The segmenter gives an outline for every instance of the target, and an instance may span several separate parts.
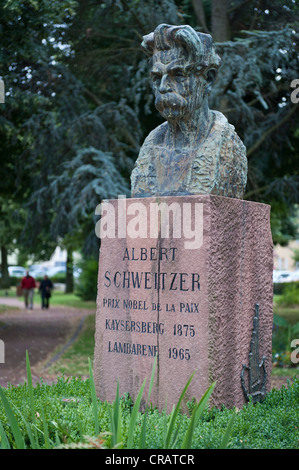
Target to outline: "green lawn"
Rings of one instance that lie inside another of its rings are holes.
[[[274,306],[274,313],[286,319],[289,323],[293,325],[299,322],[299,305],[291,307],[282,307]]]
[[[283,368],[277,367],[273,367],[271,376],[274,376],[289,377],[290,379],[294,377],[295,376],[299,377],[299,368],[297,367]]]
[[[8,311],[13,311],[18,310],[18,307],[7,306],[5,305],[0,305],[0,314],[3,313],[7,312]]]
[[[96,310],[96,301],[84,301],[80,299],[80,297],[73,293],[69,293],[67,294],[63,292],[53,290],[52,295],[50,301],[50,305],[55,305],[55,306],[59,305],[66,306],[83,309],[87,309]],[[0,288],[0,297],[4,297],[17,298],[22,301],[22,297],[17,297],[16,292],[16,287],[12,287],[7,291]],[[39,293],[37,289],[35,289],[34,301],[34,305],[39,306],[41,303],[41,298]]]
[[[61,292],[57,292],[53,291],[52,298],[51,296],[50,303],[52,305],[62,305],[77,308],[86,309],[90,309],[95,310],[96,308],[96,302],[94,301],[84,301],[79,297],[73,293],[68,293],[68,294]]]

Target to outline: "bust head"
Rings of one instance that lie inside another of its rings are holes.
[[[151,33],[143,38],[142,47],[146,54],[152,57],[152,65],[151,74],[155,99],[155,106],[166,120],[188,120],[196,115],[197,111],[207,105],[207,100],[220,65],[220,59],[214,50],[212,38],[209,34],[198,33],[188,25],[182,26],[173,26],[161,24]]]

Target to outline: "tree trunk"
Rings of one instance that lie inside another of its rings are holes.
[[[227,9],[227,0],[212,0],[211,21],[212,37],[214,42],[224,42],[230,40],[230,32],[228,16]],[[218,110],[223,113],[223,110],[228,108],[229,102],[227,95],[224,93],[222,97],[219,101]],[[225,116],[228,117],[228,115]]]
[[[203,30],[204,33],[209,33],[208,27],[207,27],[205,14],[203,6],[203,1],[201,0],[192,0],[192,3],[193,7],[199,26],[201,26]]]
[[[73,253],[71,248],[67,248],[67,261],[66,278],[66,282],[65,293],[72,293],[74,289],[73,270]]]
[[[229,26],[227,10],[227,0],[212,0],[212,14],[211,23],[212,35],[214,42],[224,42],[229,40],[230,38]]]
[[[8,266],[7,255],[8,255],[7,250],[5,246],[1,246],[1,278],[0,283],[1,281],[1,286],[3,289],[7,289],[10,288],[10,279],[8,270]]]

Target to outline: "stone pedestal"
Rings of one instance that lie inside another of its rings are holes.
[[[103,400],[114,401],[118,378],[121,394],[128,392],[135,399],[145,376],[148,387],[155,354],[157,357],[157,369],[151,398],[152,404],[162,410],[167,399],[168,411],[176,403],[190,375],[196,371],[186,396],[186,401],[200,398],[211,383],[217,381],[211,400],[215,406],[240,407],[246,402],[241,384],[242,367],[249,364],[255,306],[259,303],[259,323],[258,356],[264,357],[269,387],[271,370],[273,245],[270,228],[270,206],[237,199],[209,195],[201,196],[188,196],[118,200],[109,201],[109,208],[114,207],[115,221],[115,238],[113,238],[113,227],[107,230],[107,219],[102,218],[103,226],[110,238],[102,238],[99,265],[94,371],[97,394]],[[163,213],[162,222],[154,222],[158,207]],[[248,374],[245,370],[244,381],[249,390]],[[123,232],[125,220],[127,233]],[[147,387],[143,395],[147,398]]]

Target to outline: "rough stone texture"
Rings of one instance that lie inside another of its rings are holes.
[[[196,194],[212,194],[229,197],[242,198],[245,190],[247,178],[247,167],[246,148],[223,114],[217,111],[210,111],[208,105],[208,98],[220,64],[220,59],[214,49],[211,36],[203,33],[197,33],[189,26],[171,26],[162,24],[152,33],[145,37],[142,45],[146,53],[152,57],[152,65],[151,74],[156,107],[166,122],[154,129],[145,140],[131,175],[132,197],[165,196]]]
[[[94,374],[97,393],[100,398],[111,402],[115,399],[116,383],[119,378],[121,394],[128,392],[135,399],[145,377],[148,385],[154,359],[153,351],[155,346],[158,354],[157,371],[151,401],[162,410],[167,397],[168,411],[176,403],[190,375],[196,371],[185,400],[195,397],[199,399],[213,381],[218,381],[211,401],[217,406],[242,406],[245,401],[241,385],[242,364],[248,364],[255,303],[260,304],[260,357],[265,356],[269,390],[271,370],[273,248],[270,227],[270,207],[266,205],[237,199],[209,195],[132,199],[126,200],[127,208],[136,203],[143,203],[148,211],[139,218],[140,226],[148,227],[150,204],[154,202],[170,204],[176,203],[177,211],[183,211],[184,203],[191,204],[193,217],[195,204],[203,204],[203,242],[199,249],[186,249],[186,238],[174,238],[170,229],[170,238],[151,239],[148,232],[144,238],[102,239],[99,267]],[[141,288],[134,288],[131,281],[130,288],[122,288],[124,272],[143,274]],[[168,249],[160,260],[123,259],[125,253],[132,257],[132,247],[136,258],[145,257],[145,248],[154,255],[161,249]],[[165,273],[165,285],[154,286],[154,273]],[[136,309],[124,308],[123,301],[136,301]],[[160,332],[153,332],[156,323],[161,325]],[[117,217],[117,200],[109,201],[115,208]],[[159,311],[151,308],[153,303],[162,307]],[[200,277],[200,290],[197,289],[197,273]],[[177,327],[174,335],[175,325],[182,325],[182,335]],[[172,273],[177,273],[171,290]],[[110,304],[103,305],[103,299],[111,299]],[[131,324],[135,321],[135,331],[129,331]],[[174,215],[170,220],[170,227],[176,219]],[[132,215],[127,215],[127,222],[132,221]],[[192,291],[192,273],[195,280]],[[148,396],[146,387],[144,397]],[[177,357],[173,348],[177,348]]]

